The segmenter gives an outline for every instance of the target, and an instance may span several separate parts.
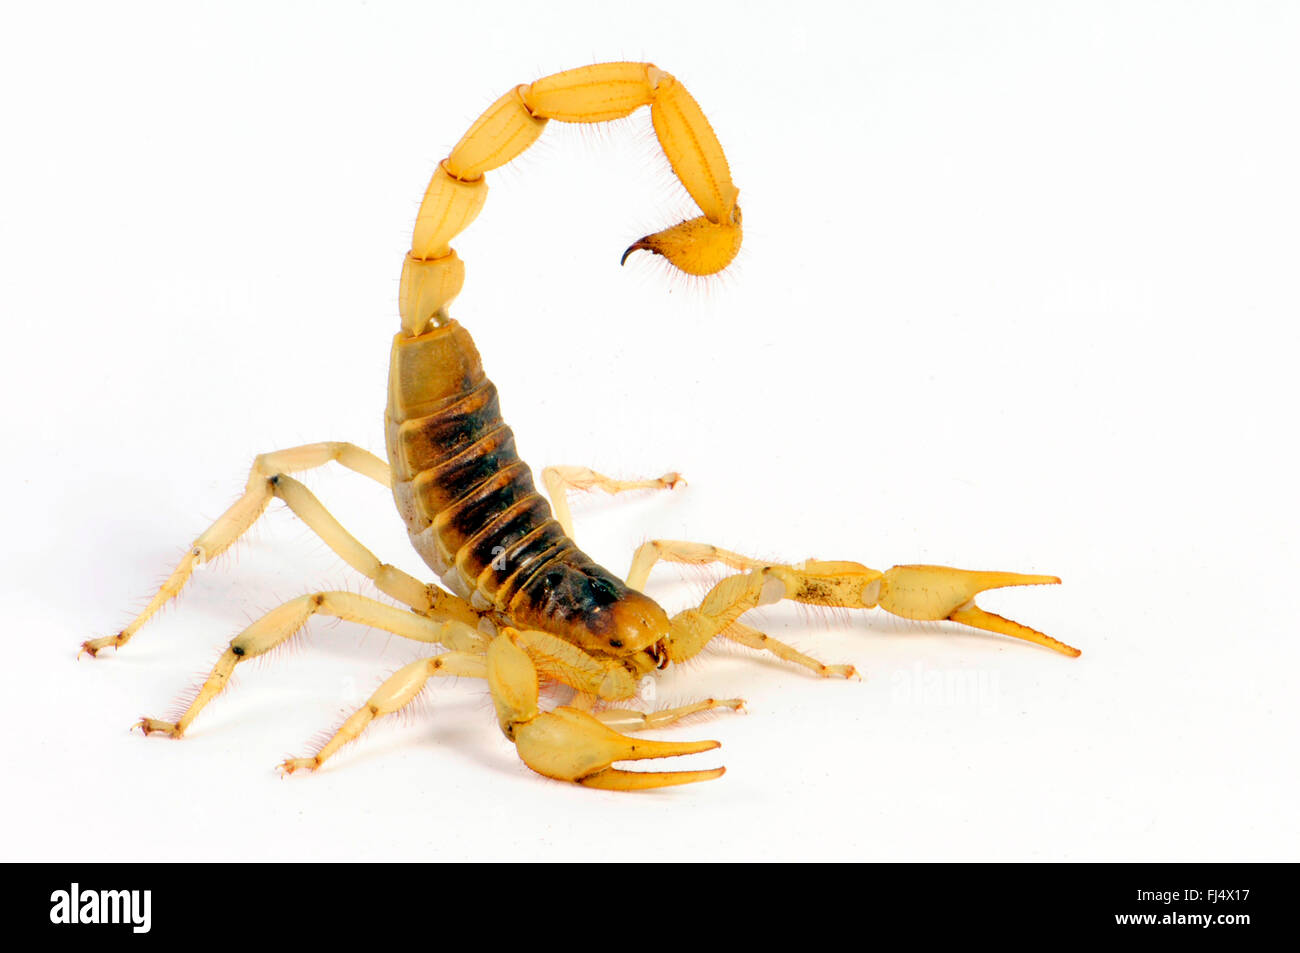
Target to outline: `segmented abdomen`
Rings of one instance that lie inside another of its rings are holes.
[[[417,337],[396,336],[393,347],[386,428],[394,496],[415,548],[451,590],[477,607],[508,611],[513,601],[533,603],[543,598],[542,571],[559,566],[587,573],[598,569],[564,533],[545,499],[537,492],[528,466],[517,456],[513,433],[501,418],[496,387],[484,375],[479,355],[468,333],[454,320]]]

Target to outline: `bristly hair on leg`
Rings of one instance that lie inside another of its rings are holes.
[[[185,687],[173,698],[167,711],[166,720],[175,723],[182,717],[198,697],[212,670],[225,652],[228,646],[224,646],[211,656],[211,660],[208,666],[192,674]],[[221,694],[225,694],[236,681],[233,671]]]
[[[166,712],[166,720],[175,723],[189,708],[197,698],[208,673],[204,671],[193,674],[189,683],[172,699]]]

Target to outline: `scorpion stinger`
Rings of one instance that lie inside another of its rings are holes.
[[[623,255],[650,250],[691,275],[717,274],[733,260],[742,242],[742,218],[726,157],[700,108],[679,82],[651,64],[608,63],[562,72],[510,90],[479,118],[434,173],[419,210],[398,293],[401,329],[393,338],[385,420],[388,463],[347,442],[318,443],[256,457],[243,496],[195,541],[149,605],[120,634],[83,643],[87,654],[125,645],[138,629],[185,586],[195,566],[229,548],[278,497],[341,557],[405,609],[346,592],[312,592],[272,610],[232,639],[192,702],[174,722],[143,718],[142,730],[180,738],[201,709],[225,688],[236,665],[284,643],[315,614],[333,615],[446,649],[396,671],[312,756],[284,761],[284,772],[317,768],[374,720],[409,703],[435,675],[486,679],[502,730],[527,766],[546,776],[599,788],[632,790],[714,779],[723,769],[629,773],[614,763],[701,753],[719,746],[713,741],[670,743],[639,740],[624,733],[668,725],[693,712],[741,708],[740,699],[714,699],[656,712],[609,706],[636,698],[642,680],[701,651],[715,636],[768,652],[823,676],[852,677],[853,665],[826,665],[740,622],[750,609],[779,600],[886,611],[910,619],[950,620],[1077,655],[1078,649],[976,607],[975,596],[990,588],[1060,582],[1053,576],[974,572],[937,566],[896,566],[882,573],[857,563],[812,560],[790,565],[771,564],[699,543],[655,540],[638,549],[626,582],[595,563],[574,542],[567,490],[672,488],[682,481],[676,472],[651,480],[616,480],[583,467],[552,467],[542,472],[551,502],[538,493],[470,335],[447,311],[464,282],[464,265],[449,243],[479,214],[487,194],[486,174],[522,153],[550,121],[601,123],[650,105],[654,129],[670,164],[703,214],[635,241]],[[380,560],[343,528],[307,489],[288,474],[336,462],[390,488],[413,545],[443,585],[426,584]],[[720,562],[741,571],[715,585],[699,607],[671,615],[641,591],[658,560],[688,563]],[[537,686],[544,676],[574,689],[572,704],[542,712]]]

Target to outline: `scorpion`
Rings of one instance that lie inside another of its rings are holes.
[[[933,565],[899,565],[882,572],[854,562],[813,560],[777,565],[701,543],[652,539],[637,550],[625,580],[596,564],[575,544],[567,491],[599,489],[609,493],[678,485],[676,472],[651,480],[616,480],[581,466],[550,466],[541,475],[549,500],[538,492],[470,335],[447,311],[463,285],[465,268],[449,242],[474,221],[487,197],[486,174],[517,157],[539,137],[548,122],[597,123],[621,118],[649,105],[654,131],[672,170],[703,214],[634,241],[622,257],[648,250],[688,275],[716,275],[732,262],[742,243],[742,217],[726,156],[700,106],[676,78],[650,63],[617,62],[580,67],[517,86],[489,106],[439,164],[421,202],[399,286],[400,327],[392,343],[385,426],[388,463],[349,442],[322,442],[257,456],[242,496],[196,539],[144,610],[117,635],[83,642],[87,654],[124,646],[148,619],[182,590],[195,568],[229,548],[277,497],[335,552],[402,608],[347,591],[315,591],[272,609],[233,638],[188,706],[174,722],[145,717],[136,725],[145,733],[181,738],[202,708],[226,687],[236,666],[284,644],[317,613],[349,620],[444,649],[398,669],[311,756],[284,760],[281,771],[315,770],[375,720],[409,704],[435,675],[486,679],[501,730],[528,768],[549,778],[610,790],[647,789],[717,779],[726,770],[627,771],[614,763],[695,754],[720,747],[717,741],[667,742],[646,740],[629,733],[670,724],[698,711],[741,708],[741,699],[714,699],[654,712],[618,706],[636,697],[640,679],[697,655],[716,637],[760,650],[824,677],[853,677],[852,665],[826,665],[739,621],[747,611],[782,600],[852,609],[875,608],[911,620],[949,620],[1079,656],[1079,649],[976,606],[975,596],[993,588],[1060,583],[1056,576],[965,570]],[[293,474],[335,462],[390,488],[412,544],[443,585],[427,584],[378,558],[346,530]],[[724,564],[736,571],[713,586],[699,606],[671,615],[642,592],[655,563]],[[571,702],[542,711],[539,686],[544,679],[572,688]]]

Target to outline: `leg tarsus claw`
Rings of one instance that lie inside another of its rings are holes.
[[[163,733],[173,738],[178,738],[182,737],[182,732],[175,723],[147,717],[143,717],[132,726],[133,730],[138,728],[147,736],[157,733]]]
[[[78,660],[85,653],[94,659],[102,649],[109,647],[117,648],[124,643],[123,632],[116,635],[89,640],[83,642],[78,652]]]
[[[314,758],[286,758],[276,769],[282,777],[288,776],[299,770],[315,771],[319,766],[318,761]]]

